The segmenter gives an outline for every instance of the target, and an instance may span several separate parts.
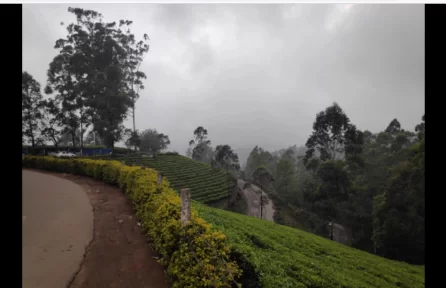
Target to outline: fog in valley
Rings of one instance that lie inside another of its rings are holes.
[[[70,6],[99,11],[106,21],[133,20],[132,31],[139,40],[145,32],[150,38],[150,48],[140,68],[147,76],[136,105],[136,129],[155,129],[169,136],[170,143],[168,150],[185,154],[195,129],[202,125],[207,131],[211,145],[228,144],[238,153],[241,164],[245,163],[250,152],[257,145],[271,152],[294,145],[303,146],[311,133],[316,114],[336,101],[358,129],[378,132],[385,129],[392,119],[397,118],[404,129],[413,130],[424,112],[424,7],[420,5],[365,5],[345,4],[329,5],[287,4],[279,5],[217,4],[213,5],[107,4],[41,4],[23,6],[23,70],[29,72],[44,87],[46,83],[49,64],[58,53],[54,47],[56,39],[66,37],[66,25],[76,18],[66,10]],[[132,125],[132,120],[129,116],[123,124],[129,129]],[[116,145],[124,146],[123,140]]]

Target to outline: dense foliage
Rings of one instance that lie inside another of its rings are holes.
[[[25,137],[29,139],[33,147],[37,144],[41,144],[41,139],[39,139],[39,121],[42,117],[41,106],[42,101],[42,97],[40,89],[40,85],[28,72],[23,72],[22,75],[22,144],[24,141]]]
[[[89,126],[108,148],[113,148],[115,143],[121,140],[125,131],[123,122],[130,113],[133,118],[133,133],[136,134],[135,121],[135,103],[139,97],[139,91],[144,88],[142,80],[147,77],[139,68],[149,49],[147,42],[150,38],[144,33],[143,40],[137,41],[130,29],[132,21],[122,20],[118,22],[104,22],[101,14],[95,11],[69,7],[68,12],[75,16],[75,21],[67,25],[67,37],[56,40],[54,48],[58,53],[49,65],[45,93],[52,97],[47,100],[42,100],[40,94],[40,85],[27,72],[23,72],[22,79],[22,143],[26,140],[30,141],[33,147],[39,139],[41,144],[52,142],[57,146],[67,135],[71,138],[70,142],[74,149],[77,145],[83,147],[83,135]]]
[[[214,166],[222,168],[229,169],[230,169],[238,171],[240,168],[238,157],[238,156],[232,149],[229,145],[218,145],[215,150],[215,155],[212,160],[213,167]]]
[[[164,180],[161,185],[157,185],[157,171],[150,169],[145,169],[123,165],[117,161],[112,161],[85,159],[59,159],[51,157],[44,157],[30,156],[24,158],[22,163],[24,167],[89,176],[113,185],[118,185],[131,199],[136,211],[136,215],[140,218],[147,235],[153,242],[154,249],[163,257],[159,260],[167,269],[167,273],[173,281],[173,287],[228,287],[232,285],[241,272],[235,262],[229,259],[230,251],[225,235],[215,230],[192,210],[191,223],[182,228],[180,222],[180,199],[178,195],[170,186],[168,181]]]
[[[320,154],[318,158],[323,161],[332,160],[336,160],[342,157],[349,156],[349,154],[360,152],[350,148],[351,145],[356,144],[362,144],[361,132],[356,130],[355,125],[351,124],[349,119],[338,104],[334,102],[334,104],[317,114],[316,119],[313,125],[313,132],[308,139],[306,145],[307,149],[304,161],[305,165],[313,156],[316,149]]]
[[[140,135],[139,142],[139,148],[141,152],[143,152],[148,153],[152,155],[156,155],[157,153],[162,151],[167,148],[170,143],[169,136],[162,133],[158,133],[156,129],[148,129],[143,131]]]
[[[251,177],[253,173],[259,166],[263,166],[267,167],[270,171],[274,173],[276,171],[276,167],[278,159],[278,157],[273,155],[267,151],[266,151],[260,147],[256,146],[250,154],[248,158],[246,166],[244,170],[245,176],[249,178]]]
[[[274,218],[277,222],[288,225],[295,221],[306,230],[328,237],[329,231],[327,225],[329,221],[341,224],[351,232],[351,243],[355,247],[390,258],[420,264],[424,263],[424,221],[425,217],[424,158],[425,128],[424,115],[421,123],[414,128],[415,132],[403,130],[397,119],[393,119],[383,132],[375,133],[357,130],[339,106],[335,104],[317,115],[313,128],[315,132],[308,138],[306,150],[294,147],[271,153],[256,146],[249,156],[245,171],[245,175],[252,177],[254,171],[259,167],[268,167],[275,180],[267,191],[275,201],[275,205],[279,208]]]
[[[200,126],[195,129],[193,133],[195,138],[189,141],[189,147],[187,152],[187,156],[188,156],[195,160],[210,164],[212,159],[215,154],[211,146],[211,142],[208,138],[208,131],[201,126]]]

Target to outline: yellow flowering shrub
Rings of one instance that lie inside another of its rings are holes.
[[[123,166],[120,162],[116,161],[107,161],[107,162],[103,168],[103,178],[104,182],[115,185],[118,184],[120,173],[121,167]]]
[[[238,268],[236,263],[229,261],[230,250],[227,244],[225,235],[220,232],[212,231],[210,224],[206,223],[203,219],[193,215],[190,224],[180,231],[179,249],[176,249],[171,258],[168,272],[174,280],[174,286],[179,287],[194,287],[193,283],[201,283],[202,287],[224,287],[231,283],[235,283],[235,278],[241,275],[241,271]]]
[[[126,166],[127,165],[120,167],[120,172],[118,181],[118,185],[120,189],[124,192],[126,192],[126,181],[128,174],[132,171],[134,167]]]
[[[192,209],[191,222],[185,227],[181,227],[180,215],[181,207],[181,201],[177,192],[171,188],[169,182],[164,178],[161,184],[157,185],[157,171],[145,168],[127,166],[117,161],[82,159],[60,159],[52,157],[26,156],[22,162],[23,167],[76,174],[89,176],[120,187],[132,201],[137,215],[140,219],[146,235],[150,238],[154,248],[162,257],[159,261],[166,267],[175,287],[230,287],[234,285],[241,272],[236,263],[229,260],[230,249],[227,243],[225,234],[211,229],[211,225],[197,215],[196,211]]]

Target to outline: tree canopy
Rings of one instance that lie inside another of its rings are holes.
[[[48,70],[48,77],[46,94],[54,94],[61,103],[62,124],[65,132],[71,134],[75,143],[75,132],[79,127],[81,131],[81,146],[84,128],[94,123],[94,129],[104,141],[108,147],[113,147],[115,142],[121,140],[125,129],[122,124],[131,109],[134,116],[135,102],[138,97],[138,91],[144,88],[142,81],[146,76],[143,72],[139,71],[139,67],[149,47],[146,43],[148,35],[143,36],[144,41],[137,42],[130,30],[131,20],[120,20],[118,24],[114,22],[104,22],[101,14],[95,11],[78,8],[69,8],[68,11],[76,16],[76,22],[67,25],[67,37],[57,40],[54,48],[60,53],[53,59]]]
[[[218,145],[215,150],[215,154],[214,159],[215,162],[219,167],[224,168],[236,170],[238,171],[240,168],[237,152],[236,154],[229,145]]]
[[[288,225],[290,217],[294,217],[305,229],[328,238],[327,222],[331,221],[342,225],[351,232],[351,244],[355,247],[393,259],[419,264],[424,263],[424,230],[425,208],[424,168],[425,116],[421,117],[422,122],[415,127],[415,132],[402,129],[397,119],[392,120],[382,132],[359,131],[336,103],[317,114],[313,127],[313,131],[306,144],[306,150],[299,151],[304,157],[296,155],[297,148],[290,148],[269,152],[256,146],[249,155],[244,174],[252,177],[258,181],[261,171],[268,170],[274,180],[267,191],[275,200],[276,212],[275,221]]]
[[[161,133],[158,133],[156,129],[147,129],[142,132],[140,136],[139,146],[141,152],[148,153],[154,155],[155,155],[159,152],[167,148],[170,143],[169,137],[168,136]]]
[[[360,131],[357,131],[355,125],[351,124],[349,118],[337,103],[334,103],[333,105],[327,108],[316,115],[316,119],[313,125],[313,132],[308,139],[306,143],[307,151],[304,159],[304,163],[308,163],[310,159],[314,154],[317,150],[320,154],[319,158],[324,161],[329,160],[335,160],[340,159],[351,154],[357,154],[359,151],[362,138]],[[355,149],[351,147],[356,144],[360,144]]]
[[[34,79],[32,75],[25,71],[26,72],[22,72],[22,143],[25,136],[30,140],[33,148],[38,142],[42,142],[39,133],[39,121],[43,116],[41,111],[42,103],[42,97],[40,89],[40,84]]]
[[[214,155],[214,152],[211,146],[211,142],[208,138],[208,131],[201,126],[200,126],[195,129],[193,133],[195,138],[189,141],[189,153],[193,159],[199,161],[210,164]]]

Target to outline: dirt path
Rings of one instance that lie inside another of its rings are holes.
[[[262,218],[269,221],[274,222],[274,216],[275,210],[272,201],[262,189],[252,183],[248,188],[244,189],[243,188],[245,181],[239,178],[237,183],[240,189],[243,191],[248,203],[248,215],[260,218],[262,214]],[[262,213],[260,213],[260,194],[262,194],[264,199]]]
[[[22,171],[22,179],[23,185],[22,196],[22,287],[65,287],[78,269],[82,262],[85,249],[92,239],[93,235],[93,212],[89,199],[81,187],[69,181],[52,176],[30,171]]]
[[[133,214],[131,203],[123,193],[116,187],[85,177],[60,174],[52,174],[68,179],[79,185],[86,191],[94,210],[94,237],[86,252],[84,261],[82,265],[70,287],[108,287],[124,288],[155,287],[160,288],[169,287],[163,268],[157,261],[158,256],[151,248],[147,242],[139,225]]]

